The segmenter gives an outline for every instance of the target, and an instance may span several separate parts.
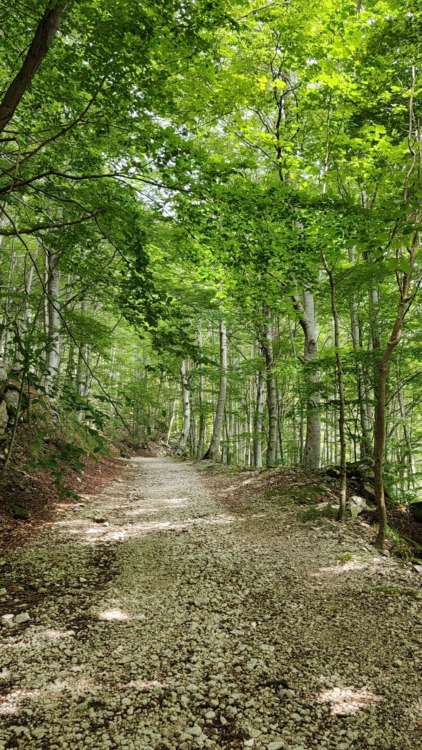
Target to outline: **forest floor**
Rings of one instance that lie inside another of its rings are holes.
[[[419,746],[422,726],[421,657],[422,594],[420,574],[409,564],[378,554],[370,544],[370,532],[358,521],[341,527],[328,517],[315,512],[314,501],[321,488],[293,472],[231,475],[173,459],[139,457],[129,460],[120,476],[98,493],[58,508],[52,521],[39,528],[26,545],[13,550],[0,560],[2,621],[0,655],[0,748],[71,749],[194,750],[198,748],[255,748],[261,750],[414,750]]]

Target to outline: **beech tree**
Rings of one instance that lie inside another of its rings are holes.
[[[388,530],[388,502],[408,502],[418,498],[422,431],[420,404],[422,382],[418,341],[420,266],[421,134],[420,39],[422,16],[416,0],[337,4],[330,1],[257,4],[251,0],[144,4],[120,0],[103,3],[42,3],[35,14],[19,2],[10,7],[2,39],[0,117],[1,365],[0,440],[3,462],[9,465],[21,424],[30,419],[30,400],[46,402],[60,421],[62,412],[93,440],[119,437],[136,446],[160,439],[182,454],[254,468],[300,465],[306,472],[334,464],[341,470],[340,519],[347,517],[346,464],[359,462],[374,472],[379,524],[378,544],[383,546]]]

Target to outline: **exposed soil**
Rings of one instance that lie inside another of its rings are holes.
[[[335,500],[335,483],[321,482],[296,472],[220,473],[206,466],[164,458],[137,457],[129,461],[122,475],[96,495],[83,494],[80,503],[58,508],[54,518],[23,547],[11,551],[3,561],[2,613],[13,615],[3,627],[0,654],[0,748],[170,750],[222,749],[304,750],[415,750],[419,745],[422,722],[421,684],[422,578],[412,565],[377,553],[371,545],[372,529],[358,521],[340,527],[331,517],[330,499]]]
[[[56,507],[71,507],[76,500],[63,499],[50,472],[46,469],[31,471],[31,474],[21,470],[16,466],[12,466],[6,477],[0,481],[0,549],[4,550],[21,544],[33,534],[41,526],[50,520]],[[99,491],[104,486],[112,481],[122,471],[124,464],[121,459],[114,457],[102,457],[100,458],[85,458],[83,471],[75,471],[63,465],[63,485],[71,492],[75,493]],[[15,510],[17,506],[27,514],[27,518],[15,518]]]

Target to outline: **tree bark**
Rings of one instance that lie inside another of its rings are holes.
[[[220,460],[221,456],[221,450],[220,446],[223,428],[227,386],[228,351],[226,325],[224,320],[221,320],[219,328],[220,348],[220,374],[219,393],[213,427],[213,431],[210,445],[204,456],[204,459]]]
[[[308,470],[314,470],[319,468],[320,460],[321,427],[320,418],[319,376],[315,366],[318,352],[317,347],[318,330],[313,292],[305,288],[303,305],[297,296],[293,297],[294,306],[299,315],[299,321],[304,334],[304,356],[306,387],[306,434],[303,461],[304,468]]]
[[[373,454],[373,447],[371,437],[371,421],[369,412],[368,397],[368,385],[365,380],[362,364],[358,359],[356,366],[357,391],[358,399],[359,416],[360,428],[360,459],[372,458]],[[358,357],[362,351],[361,338],[361,327],[359,318],[358,305],[356,300],[353,296],[350,303],[350,314],[352,341],[354,353]],[[353,249],[349,249],[349,259],[352,263],[356,262],[355,253]]]
[[[334,341],[336,365],[336,374],[339,405],[339,415],[338,419],[340,450],[340,494],[338,514],[338,520],[344,522],[346,518],[347,482],[346,459],[345,411],[345,399],[344,376],[342,362],[340,352],[340,336],[339,319],[337,307],[337,291],[334,276],[332,271],[329,267],[324,256],[323,261],[325,269],[329,279],[332,317],[334,325]]]
[[[414,268],[419,242],[418,232],[415,232],[412,245],[409,251],[408,271],[397,276],[399,287],[399,299],[397,305],[395,318],[387,344],[376,362],[375,397],[374,451],[374,477],[375,497],[377,505],[379,526],[376,544],[380,549],[384,549],[388,520],[385,500],[384,479],[384,470],[386,430],[385,426],[386,420],[386,394],[391,357],[401,338],[405,317],[414,297],[410,293]]]
[[[267,402],[268,420],[268,432],[266,462],[267,467],[272,467],[276,465],[277,451],[278,406],[277,399],[277,391],[274,370],[273,335],[271,321],[271,313],[267,306],[264,310],[265,321],[262,328],[261,341],[261,349],[265,360],[266,374]]]
[[[199,416],[198,435],[197,458],[201,458],[203,456],[205,449],[206,426],[205,395],[205,377],[202,364],[200,365],[199,384],[199,391],[198,395],[199,405]],[[202,333],[199,331],[198,338],[198,343],[200,348],[202,349],[203,343]]]
[[[182,454],[186,451],[190,434],[191,422],[191,412],[190,387],[188,373],[188,365],[186,360],[183,360],[181,366],[180,372],[182,389],[183,413],[183,422],[182,431],[179,440],[177,451],[178,453]]]
[[[39,23],[25,58],[19,71],[7,89],[0,104],[0,133],[4,130],[12,118],[21,100],[43,60],[47,54],[56,35],[64,12],[69,2],[59,2],[54,4],[49,3],[47,8]]]
[[[171,414],[167,432],[166,440],[166,444],[169,445],[170,443],[173,427],[173,425],[175,420],[177,405],[177,399],[174,399],[173,401]]]
[[[255,468],[262,468],[262,443],[263,417],[265,405],[265,387],[264,372],[260,369],[258,373],[256,393],[256,401],[254,417],[253,436],[253,462]]]
[[[47,283],[47,300],[48,322],[48,339],[46,363],[47,372],[46,381],[47,392],[53,396],[58,381],[60,360],[60,317],[58,307],[59,303],[60,285],[59,258],[59,253],[47,250],[46,259],[48,272]]]

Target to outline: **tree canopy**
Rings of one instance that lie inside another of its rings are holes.
[[[339,465],[344,488],[347,462],[367,462],[374,470],[381,546],[387,532],[386,501],[405,504],[419,499],[422,439],[420,326],[421,134],[421,56],[422,10],[417,0],[273,0],[163,0],[36,2],[1,4],[0,125],[1,358],[3,411],[2,456],[7,470],[20,422],[28,418],[29,390],[99,440],[122,439],[136,446],[160,439],[182,453],[249,467],[288,465]],[[347,513],[344,495],[339,517]]]

